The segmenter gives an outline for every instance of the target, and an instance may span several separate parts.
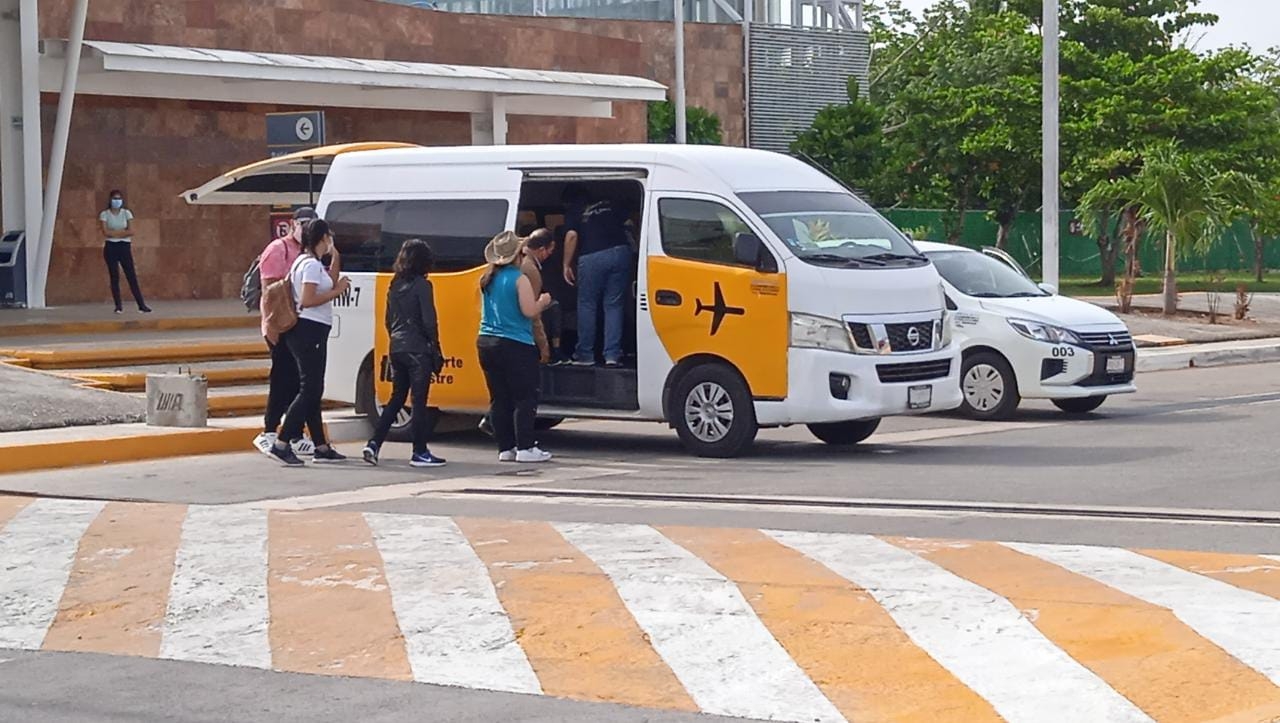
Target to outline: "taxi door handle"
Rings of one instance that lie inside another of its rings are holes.
[[[682,305],[683,301],[681,296],[678,292],[670,290],[657,290],[655,297],[655,303],[664,306],[678,306]]]

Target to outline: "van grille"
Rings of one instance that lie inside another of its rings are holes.
[[[896,364],[885,364],[877,365],[877,373],[881,383],[898,383],[915,382],[946,378],[950,375],[952,363],[949,359],[931,361]]]

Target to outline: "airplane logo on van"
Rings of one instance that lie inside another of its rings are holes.
[[[712,321],[710,331],[711,336],[716,336],[726,316],[745,316],[745,309],[740,307],[732,307],[727,305],[719,282],[714,283],[714,303],[708,307],[700,299],[696,299],[696,307],[695,316],[700,316],[704,311],[712,313]]]

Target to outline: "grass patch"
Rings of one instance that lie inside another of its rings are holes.
[[[1270,276],[1262,283],[1256,282],[1250,273],[1226,275],[1217,288],[1223,295],[1234,294],[1238,284],[1244,283],[1250,292],[1259,293],[1280,293],[1280,274]],[[1115,288],[1099,286],[1097,277],[1062,277],[1060,287],[1060,293],[1069,296],[1114,296]],[[1212,284],[1210,275],[1205,273],[1189,273],[1178,277],[1178,291],[1183,294],[1210,291]],[[1135,287],[1134,291],[1135,295],[1158,294],[1162,292],[1162,282],[1161,277],[1148,275],[1135,280]]]

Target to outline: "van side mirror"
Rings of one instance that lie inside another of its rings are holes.
[[[735,262],[741,265],[751,267],[763,273],[778,273],[777,262],[758,237],[748,233],[737,233],[734,238],[733,249]]]

